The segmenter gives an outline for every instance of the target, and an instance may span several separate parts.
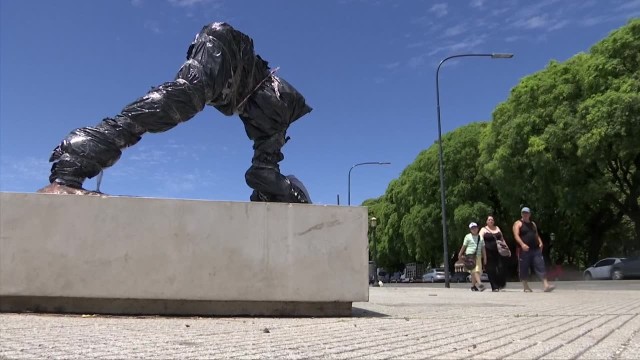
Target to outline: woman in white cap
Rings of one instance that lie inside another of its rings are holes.
[[[481,276],[483,269],[483,264],[486,264],[486,255],[484,241],[479,235],[479,231],[477,223],[473,222],[468,225],[471,232],[466,235],[464,239],[463,244],[459,252],[459,259],[463,259],[467,257],[475,257],[475,267],[470,270],[472,283],[471,290],[474,291],[484,291],[485,287],[481,282]]]

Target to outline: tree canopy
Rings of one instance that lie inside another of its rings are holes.
[[[553,260],[582,265],[593,262],[603,255],[622,255],[639,252],[640,245],[640,19],[634,19],[596,44],[587,52],[578,54],[564,62],[551,61],[545,69],[524,78],[512,90],[507,100],[497,106],[490,121],[469,123],[443,136],[443,150],[449,254],[457,252],[471,220],[483,225],[487,215],[493,214],[508,239],[512,239],[511,226],[519,216],[519,209],[525,205],[532,208],[534,218],[545,241],[549,242],[551,232],[556,235],[547,257]],[[397,269],[403,263],[416,261],[438,266],[442,261],[442,236],[438,148],[437,143],[420,153],[398,178],[391,182],[382,197],[364,203],[380,221],[376,232],[379,264]]]

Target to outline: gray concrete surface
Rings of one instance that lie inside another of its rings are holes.
[[[294,204],[87,196],[2,192],[0,198],[0,296],[73,298],[225,301],[296,302],[343,302],[364,301],[368,300],[368,225],[366,208]]]
[[[523,293],[518,284],[510,283],[506,292],[470,292],[463,283],[446,290],[442,284],[424,286],[403,286],[371,288],[369,302],[354,303],[353,316],[332,318],[174,317],[125,317],[22,314],[0,314],[0,356],[11,358],[196,358],[241,359],[276,358],[299,359],[307,358],[330,359],[638,359],[640,352],[640,281],[602,282],[559,282],[557,291],[543,294],[538,285],[532,293]]]

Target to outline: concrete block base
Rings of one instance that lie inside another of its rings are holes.
[[[352,302],[297,302],[275,301],[233,301],[177,300],[125,299],[83,298],[16,296],[2,296],[0,300],[0,312],[22,313],[27,312],[69,314],[93,314],[138,316],[144,315],[181,316],[254,316],[258,317],[267,316],[290,317],[346,317],[352,315]]]
[[[368,301],[368,269],[367,208],[299,204],[239,202],[17,193],[0,193],[0,312],[42,312],[145,315],[288,316],[350,316],[352,302]]]

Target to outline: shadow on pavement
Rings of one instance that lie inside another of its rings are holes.
[[[389,317],[390,315],[377,312],[364,309],[355,307],[352,307],[352,317],[360,317],[365,318],[369,317],[374,318]]]

